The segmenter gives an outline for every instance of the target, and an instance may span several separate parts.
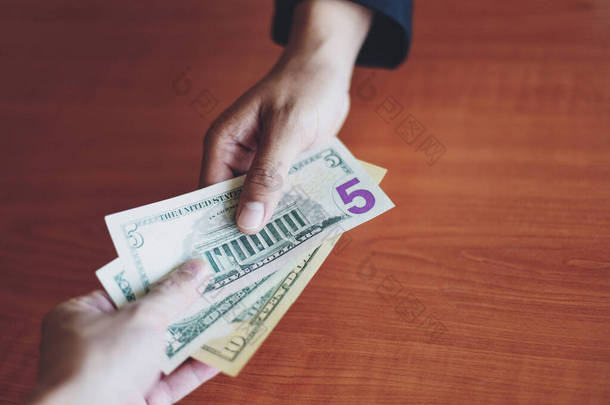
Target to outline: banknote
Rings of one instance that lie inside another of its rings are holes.
[[[150,284],[158,280],[176,266],[192,257],[200,257],[207,261],[216,273],[205,293],[215,299],[223,298],[274,271],[324,241],[369,220],[393,207],[393,203],[371,179],[347,149],[337,138],[333,138],[329,143],[300,156],[282,185],[283,195],[269,223],[257,235],[244,235],[236,228],[234,216],[244,176],[233,179],[177,197],[107,216],[106,221],[112,239],[126,273],[125,278],[137,297],[148,291]]]
[[[280,282],[270,281],[251,294],[258,296],[253,304],[247,307],[241,306],[236,307],[238,313],[231,321],[230,332],[221,337],[210,339],[192,357],[221,370],[225,374],[236,376],[246,364],[305,288],[330,253],[341,236],[340,235],[325,242],[301,258],[295,266],[286,274],[282,273]],[[360,162],[374,181],[380,183],[387,170],[364,162]]]
[[[178,365],[212,335],[205,335],[222,328],[207,328],[205,333],[194,333],[200,328],[198,315],[207,310],[213,304],[230,300],[235,294],[259,285],[264,278],[280,269],[292,268],[300,257],[326,240],[369,220],[393,207],[393,203],[374,182],[342,143],[336,137],[327,144],[301,155],[282,184],[283,196],[269,223],[257,235],[244,235],[236,228],[234,216],[244,176],[177,197],[107,216],[106,221],[123,269],[115,280],[125,301],[146,294],[151,285],[181,263],[196,256],[207,261],[214,272],[213,278],[192,310],[193,318],[182,326],[179,342],[168,352],[168,370]]]
[[[295,266],[281,269],[221,300],[198,305],[175,321],[168,329],[166,335],[166,353],[168,357],[196,336],[202,341],[203,347],[192,356],[217,368],[229,375],[235,376],[253,355],[260,345],[306,286],[330,252],[340,236],[337,236],[299,258]],[[95,273],[117,307],[121,307],[131,301],[136,300],[136,295],[126,277],[127,273],[118,258],[105,265]],[[376,183],[380,182],[386,170],[364,162],[359,162]],[[164,370],[168,374],[183,360],[183,355],[171,358]]]
[[[170,325],[166,333],[166,347],[165,352],[167,359],[163,367],[164,373],[168,374],[183,362],[191,353],[183,348],[195,339],[205,342],[221,338],[230,334],[233,330],[231,320],[235,319],[244,309],[255,305],[266,290],[280,282],[291,269],[287,268],[272,273],[221,300],[214,302],[207,302],[203,300],[190,308]],[[118,258],[105,265],[96,272],[98,278],[117,307],[121,307],[137,298],[128,282],[124,278],[126,272]]]

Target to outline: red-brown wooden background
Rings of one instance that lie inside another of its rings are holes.
[[[610,404],[610,3],[601,0],[561,1],[466,1],[423,1],[417,2],[413,46],[408,63],[394,71],[356,69],[351,113],[340,135],[356,156],[390,169],[382,186],[398,207],[349,234],[350,243],[331,257],[239,377],[217,376],[182,403],[499,403]],[[115,256],[102,216],[193,190],[197,184],[202,136],[214,117],[267,71],[282,50],[269,40],[272,1],[108,2],[9,0],[0,3],[0,131],[1,135],[0,338],[0,401],[20,403],[34,382],[40,319],[55,303],[98,287],[93,271]],[[411,114],[446,147],[446,153],[431,167],[425,154],[406,144],[395,131],[399,121],[386,123],[376,110],[389,97],[404,108],[401,117]],[[171,81],[189,67],[192,89],[186,96],[175,93]],[[219,102],[211,111],[196,111],[190,103],[203,90]]]

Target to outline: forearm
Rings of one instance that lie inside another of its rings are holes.
[[[290,37],[284,53],[278,63],[278,67],[289,65],[316,66],[321,65],[325,68],[331,68],[348,81],[351,76],[354,64],[360,49],[366,37],[372,21],[372,13],[369,9],[346,0],[308,0],[300,3],[295,9]]]

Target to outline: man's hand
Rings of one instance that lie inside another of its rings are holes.
[[[257,233],[271,217],[281,196],[282,183],[293,161],[299,153],[337,134],[347,115],[349,108],[349,84],[356,57],[368,31],[371,21],[371,10],[345,0],[314,0],[300,3],[296,8],[290,40],[281,58],[269,74],[243,95],[217,119],[206,134],[200,182],[201,188],[247,172],[246,178],[236,215],[238,226],[242,232],[250,234]]]
[[[191,359],[186,362],[168,376],[163,376],[160,371],[164,358],[165,331],[170,324],[198,298],[197,289],[206,282],[210,272],[203,261],[194,260],[184,264],[155,286],[147,296],[117,311],[106,294],[99,290],[81,297],[74,298],[59,305],[44,318],[43,325],[38,382],[29,404],[172,404],[217,374],[217,370]]]

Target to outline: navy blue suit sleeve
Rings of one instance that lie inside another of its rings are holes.
[[[406,59],[408,53],[412,32],[412,14],[413,0],[349,0],[371,9],[375,12],[371,27],[356,61],[357,65],[392,68],[396,67]],[[287,43],[292,22],[293,10],[300,0],[275,0],[275,11],[272,26],[272,39],[283,46]]]

